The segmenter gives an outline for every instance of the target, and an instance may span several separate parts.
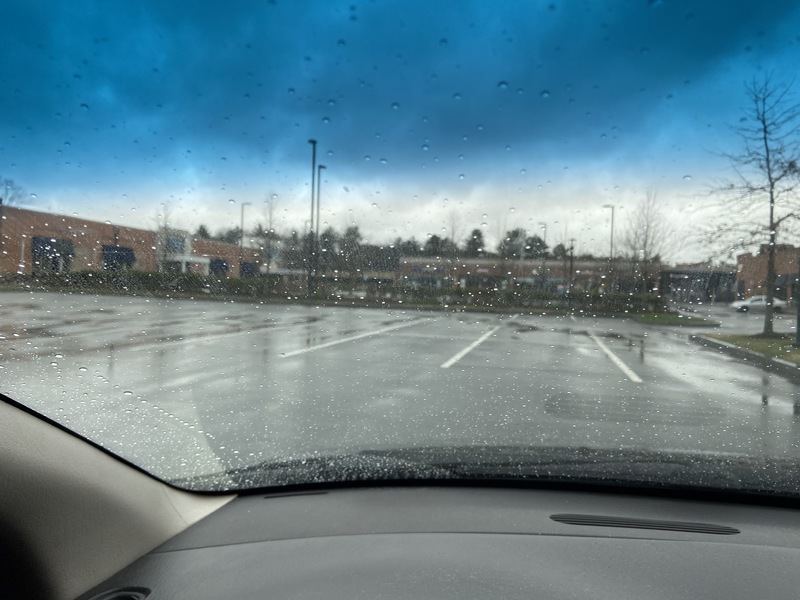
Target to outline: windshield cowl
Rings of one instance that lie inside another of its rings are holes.
[[[771,458],[752,458],[677,452],[665,453],[634,449],[610,450],[579,447],[481,446],[450,446],[364,451],[346,454],[320,455],[259,464],[175,482],[180,486],[198,490],[253,489],[301,485],[324,485],[355,482],[374,483],[428,481],[432,483],[459,480],[463,481],[556,482],[655,487],[681,487],[711,490],[764,493],[795,496],[800,488],[800,470],[793,462]]]

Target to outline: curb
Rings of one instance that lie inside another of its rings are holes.
[[[691,334],[688,341],[698,344],[707,349],[720,350],[728,355],[760,368],[780,375],[795,383],[800,383],[800,366],[793,363],[750,350],[741,348],[730,343],[696,334]]]

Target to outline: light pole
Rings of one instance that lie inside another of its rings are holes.
[[[544,293],[546,286],[546,274],[545,276],[546,269],[547,247],[547,224],[544,222],[539,222],[538,225],[540,225],[543,232],[543,238],[544,248],[542,254],[542,290]]]
[[[517,277],[516,279],[517,289],[521,291],[521,286],[520,277],[523,272],[523,258],[525,250],[526,238],[526,231],[521,230],[520,238],[520,242],[519,261]]]
[[[614,226],[615,206],[611,204],[605,204],[601,207],[611,209],[610,243],[609,262],[609,286],[612,292],[614,289]]]
[[[273,257],[272,248],[273,226],[273,216],[277,194],[273,193],[266,202],[267,206],[267,225],[266,254],[267,264],[266,273],[269,287],[270,272],[272,257]]]
[[[610,262],[613,262],[614,242],[614,226],[615,206],[610,204],[605,204],[601,207],[611,209],[611,216],[610,239],[610,249],[609,258]]]
[[[321,229],[320,218],[320,210],[321,198],[320,194],[321,180],[321,170],[326,169],[326,165],[320,164],[317,168],[317,180],[316,203],[316,217],[315,240],[315,271],[319,272],[320,254],[321,249],[320,246],[320,233]]]
[[[572,307],[573,297],[573,291],[575,283],[574,273],[574,247],[575,239],[570,237],[569,256],[569,278],[568,282],[569,298],[569,306]]]
[[[243,202],[241,205],[240,233],[240,241],[239,264],[239,270],[240,278],[242,275],[243,248],[244,234],[244,210],[245,206],[253,205],[251,202]]]
[[[321,171],[327,168],[325,164],[320,164],[317,168],[317,180],[316,203],[316,227],[315,231],[318,239],[319,239],[319,234],[321,230],[320,215],[320,198],[321,176]]]
[[[308,262],[308,268],[307,289],[308,293],[312,293],[312,275],[314,250],[313,246],[314,234],[314,202],[314,195],[316,168],[316,147],[317,141],[314,139],[309,139],[308,142],[312,147],[312,166],[311,173],[312,177],[311,182],[311,211],[310,215],[311,237],[310,254]]]

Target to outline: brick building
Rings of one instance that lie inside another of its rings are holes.
[[[258,275],[261,256],[260,251],[218,241],[195,239],[187,232],[174,229],[154,231],[0,205],[0,276],[11,274],[35,274],[132,269],[137,271],[152,272],[164,270],[230,277]]]
[[[743,298],[765,293],[765,285],[767,269],[767,262],[768,244],[762,244],[756,254],[744,254],[737,256],[736,290],[739,297]],[[790,300],[796,295],[798,268],[798,255],[800,249],[790,244],[780,244],[775,247],[775,263],[776,277],[774,294],[781,299]]]
[[[636,275],[635,265],[617,258],[612,266],[607,259],[532,259],[466,258],[451,259],[418,257],[405,257],[400,260],[396,285],[401,287],[442,289],[458,287],[465,289],[478,288],[505,290],[518,286],[552,292],[562,292],[570,283],[581,291],[616,288],[626,290],[641,280],[641,275]],[[650,282],[657,280],[658,265],[651,265],[648,276]]]

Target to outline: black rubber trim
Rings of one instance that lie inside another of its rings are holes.
[[[735,535],[740,533],[739,529],[721,525],[691,522],[642,519],[623,517],[576,514],[556,514],[550,516],[551,520],[561,523],[571,525],[597,527],[626,528],[694,533],[714,535]]]

